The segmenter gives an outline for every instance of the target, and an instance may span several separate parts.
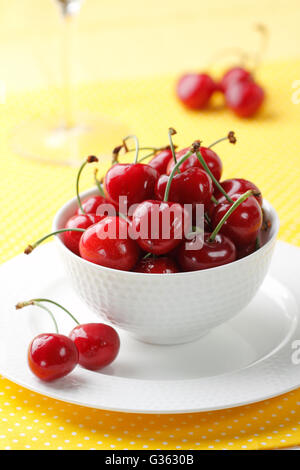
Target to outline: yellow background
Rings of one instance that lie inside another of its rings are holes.
[[[187,145],[198,137],[207,144],[234,129],[238,138],[237,146],[221,143],[218,152],[224,163],[224,177],[245,177],[256,182],[265,196],[277,209],[281,220],[280,239],[300,246],[299,196],[300,104],[292,103],[293,83],[300,78],[299,40],[300,8],[297,1],[216,1],[205,2],[193,1],[151,1],[149,6],[137,1],[86,0],[78,25],[78,63],[74,74],[80,107],[117,117],[134,129],[143,144],[164,145],[167,141],[167,127],[172,126],[177,129],[176,144]],[[55,401],[29,392],[2,378],[0,385],[0,448],[24,449],[47,448],[151,449],[244,448],[268,448],[300,444],[300,390],[256,405],[220,412],[173,416],[143,416],[91,410]],[[0,261],[4,261],[21,252],[24,246],[49,230],[54,213],[74,192],[75,168],[63,168],[26,161],[11,153],[10,140],[15,124],[46,111],[53,115],[60,105],[58,64],[59,27],[58,16],[52,1],[27,0],[10,2],[0,0],[1,57],[1,79],[7,86],[6,102],[0,105],[0,167],[1,201]],[[240,121],[224,109],[214,109],[201,113],[188,113],[175,101],[173,89],[176,73],[187,68],[201,68],[218,49],[236,44],[254,51],[258,40],[252,30],[252,22],[265,22],[270,30],[270,45],[263,65],[256,75],[267,91],[266,106],[254,120]],[[87,171],[82,180],[82,189],[92,185],[92,172]]]

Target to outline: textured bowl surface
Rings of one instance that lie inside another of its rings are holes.
[[[211,329],[227,321],[234,316],[251,301],[265,277],[272,257],[279,225],[278,217],[274,209],[268,202],[264,201],[264,209],[272,223],[267,243],[254,253],[240,260],[220,267],[199,271],[167,275],[126,272],[95,265],[75,255],[65,247],[60,237],[56,237],[56,244],[68,275],[75,290],[90,308],[96,314],[130,333],[140,340],[155,344],[177,344],[192,341],[207,333]],[[76,197],[63,206],[56,214],[53,225],[54,230],[63,228],[67,219],[75,212],[77,206]],[[85,197],[98,192],[93,188],[80,196]]]

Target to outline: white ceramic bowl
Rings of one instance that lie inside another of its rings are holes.
[[[148,274],[120,271],[96,265],[77,256],[65,247],[60,237],[56,237],[56,244],[69,278],[75,290],[94,313],[115,325],[127,331],[140,340],[155,344],[177,344],[193,341],[205,334],[213,328],[229,320],[249,303],[259,288],[267,272],[274,248],[279,226],[279,221],[275,209],[265,200],[264,208],[272,224],[267,242],[257,251],[242,259],[226,265],[206,270],[166,275],[158,274]],[[53,230],[63,228],[68,218],[75,213],[77,206],[76,197],[63,206],[56,214],[53,224]],[[92,189],[80,195],[83,198],[97,193],[97,189]]]

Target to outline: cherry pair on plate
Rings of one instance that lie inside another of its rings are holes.
[[[33,339],[28,350],[28,363],[31,370],[39,379],[47,382],[52,381],[65,376],[71,372],[78,364],[87,369],[95,371],[100,369],[108,365],[115,359],[118,354],[120,346],[120,341],[119,336],[115,329],[108,325],[101,323],[94,323],[80,324],[70,312],[59,304],[49,299],[33,299],[28,301],[18,303],[16,306],[17,310],[30,305],[35,305],[47,311],[51,316],[55,326],[56,333],[44,333],[40,334]],[[59,334],[56,320],[51,311],[43,304],[48,303],[58,306],[68,314],[78,325],[70,332],[69,336]]]

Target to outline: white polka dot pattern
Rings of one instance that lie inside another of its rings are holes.
[[[300,76],[300,60],[263,66],[259,73],[259,79],[266,87],[268,95],[265,109],[253,120],[239,120],[225,110],[190,113],[182,109],[174,99],[173,91],[174,77],[129,81],[83,86],[78,91],[79,107],[117,116],[133,128],[144,144],[162,145],[167,143],[166,129],[172,124],[178,131],[175,141],[179,146],[187,145],[198,137],[208,144],[231,129],[236,131],[238,142],[235,147],[224,143],[217,148],[224,165],[223,179],[231,177],[244,177],[254,181],[279,213],[281,224],[279,238],[300,246],[299,208],[300,204],[299,181],[299,121],[300,105],[292,104],[292,82]],[[0,383],[0,449],[142,449],[195,449],[250,449],[283,447],[300,444],[300,391],[291,392],[285,396],[254,405],[217,412],[170,416],[120,414],[84,408],[59,402],[28,391],[2,379]],[[14,126],[23,119],[41,115],[41,102],[52,114],[60,108],[60,95],[56,89],[8,97],[0,117],[0,173],[2,194],[1,207],[4,230],[0,231],[1,262],[19,253],[25,246],[49,230],[55,212],[67,200],[74,196],[75,169],[36,164],[21,159],[12,154],[8,139]],[[82,189],[90,187],[91,175],[88,171],[82,176]]]

